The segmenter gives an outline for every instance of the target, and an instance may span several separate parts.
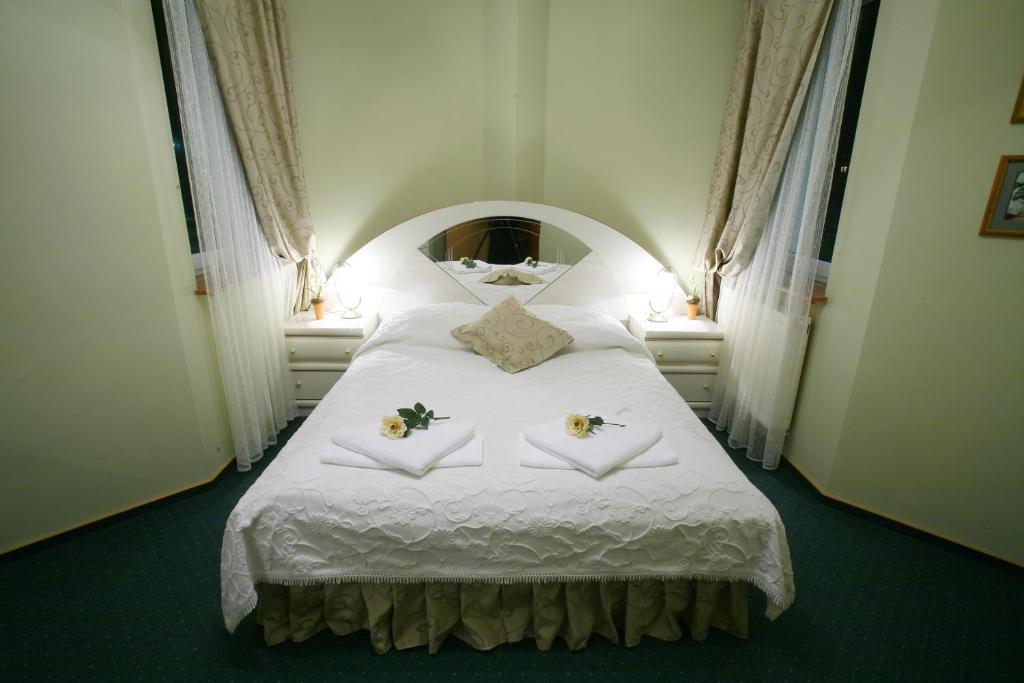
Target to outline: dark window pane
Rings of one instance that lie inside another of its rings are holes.
[[[182,128],[167,34],[165,17],[161,0],[151,0],[165,93],[172,135],[172,143],[174,151],[191,254],[200,252],[194,207],[182,134]]]
[[[880,3],[880,0],[875,0],[862,5],[852,59],[843,117],[840,132],[835,165],[819,255],[819,260],[831,262],[839,223],[856,130]]]

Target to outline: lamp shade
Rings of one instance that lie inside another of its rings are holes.
[[[656,272],[649,296],[649,305],[652,313],[648,318],[653,321],[662,322],[667,320],[665,313],[670,307],[677,284],[675,272],[670,266],[665,266]]]
[[[345,310],[341,317],[359,317],[358,308],[362,302],[363,290],[363,282],[356,268],[346,261],[336,267],[331,277],[332,282],[337,293],[339,302]]]

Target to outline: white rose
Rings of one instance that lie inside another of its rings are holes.
[[[381,420],[380,434],[385,437],[392,439],[399,439],[403,438],[407,430],[404,420],[399,415],[384,416]]]
[[[578,414],[571,414],[566,417],[565,424],[566,432],[571,436],[581,438],[587,435],[590,427],[589,419],[585,416]]]

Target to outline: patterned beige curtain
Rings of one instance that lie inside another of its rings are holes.
[[[703,299],[707,316],[716,317],[719,278],[735,276],[746,268],[761,237],[800,113],[827,22],[833,0],[745,0],[742,27],[732,85],[725,112],[702,234],[695,257],[694,269],[705,274]]]
[[[322,277],[316,257],[316,241],[308,204],[293,96],[285,0],[196,0],[207,46],[216,74],[225,109],[231,124],[259,221],[271,250],[277,257],[296,262],[298,275],[295,311],[309,308],[311,292]]]

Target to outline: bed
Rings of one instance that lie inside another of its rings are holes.
[[[784,526],[774,507],[744,476],[657,369],[644,346],[629,335],[619,318],[591,308],[559,304],[529,305],[530,312],[567,330],[575,339],[569,347],[537,367],[508,375],[451,337],[450,329],[478,319],[488,308],[475,302],[407,304],[389,312],[341,378],[238,503],[226,523],[221,566],[223,615],[230,632],[254,609],[269,644],[308,638],[326,627],[339,635],[366,630],[376,651],[427,645],[434,653],[450,634],[481,650],[531,637],[543,650],[561,637],[571,649],[583,648],[594,633],[631,646],[645,635],[671,640],[687,632],[699,640],[715,627],[745,638],[748,630],[747,585],[764,592],[768,618],[778,617],[794,600],[794,584]],[[338,425],[371,422],[417,401],[448,415],[473,422],[485,443],[481,467],[434,469],[421,478],[397,471],[322,465],[318,456]],[[597,480],[575,470],[531,469],[518,465],[518,434],[528,426],[581,409],[657,424],[678,456],[676,465],[645,469],[618,469]]]

